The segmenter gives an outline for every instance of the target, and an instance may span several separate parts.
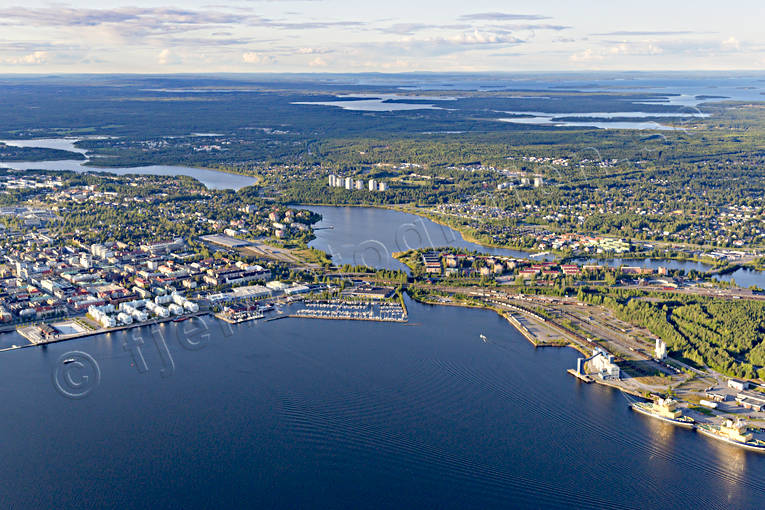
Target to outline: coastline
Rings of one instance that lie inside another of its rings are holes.
[[[570,339],[566,339],[567,332],[563,330],[558,331],[562,337],[562,342],[552,342],[541,339],[521,323],[512,313],[486,303],[472,303],[460,301],[440,301],[411,297],[410,298],[420,303],[433,306],[437,305],[479,309],[493,311],[503,318],[511,325],[535,348],[551,347],[570,348],[585,356],[590,354],[585,347]],[[225,320],[209,311],[202,311],[174,318],[157,319],[139,324],[125,325],[113,328],[95,330],[77,334],[69,335],[46,342],[29,344],[11,348],[0,349],[0,352],[10,351],[22,348],[44,346],[48,343],[55,343],[78,339],[130,329],[151,326],[161,323],[205,315],[212,315],[217,319]],[[574,369],[568,368],[567,372],[579,379],[581,384],[587,384],[594,383],[610,387],[628,395],[645,398],[644,394],[626,387],[616,382],[586,375],[576,374]],[[343,317],[331,317],[288,315],[282,315],[265,320],[267,321],[285,318],[298,318],[320,320],[342,320],[369,321],[369,319],[358,319]],[[559,325],[552,323],[545,323],[541,326],[551,331],[560,329]],[[531,321],[535,321],[531,314],[519,308],[518,313]],[[747,445],[729,441],[725,441],[734,446],[746,449],[755,449]],[[406,323],[406,320],[378,320],[375,322]],[[721,440],[721,438],[707,434],[713,439]],[[670,423],[671,425],[683,427],[682,424]],[[484,343],[486,338],[482,336]],[[760,448],[755,448],[761,452]]]

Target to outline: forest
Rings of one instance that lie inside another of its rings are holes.
[[[664,341],[674,356],[700,368],[707,367],[729,376],[748,378],[765,378],[765,302],[753,300],[718,300],[701,296],[675,295],[670,297],[625,291],[582,289],[579,293],[579,299],[591,304],[606,306],[615,312],[618,318],[646,328]]]

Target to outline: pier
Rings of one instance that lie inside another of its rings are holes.
[[[568,369],[567,372],[571,375],[584,382],[588,384],[594,382],[593,378],[586,374],[580,373],[578,372],[574,369]]]

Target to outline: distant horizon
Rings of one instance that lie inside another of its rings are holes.
[[[353,71],[189,71],[167,72],[109,72],[105,71],[73,72],[0,72],[0,76],[31,76],[35,77],[46,76],[162,76],[256,76],[297,75],[313,76],[372,75],[394,76],[401,75],[505,75],[523,74],[532,75],[548,75],[552,74],[571,75],[589,74],[594,73],[605,75],[610,75],[622,73],[629,74],[718,74],[743,73],[765,74],[765,69],[742,69],[727,70],[709,70],[699,69],[677,70],[658,70],[617,69],[607,70],[600,69],[582,70],[521,70],[451,71],[447,70],[439,71]]]
[[[22,5],[1,6],[0,74],[34,73],[149,74],[214,72],[219,73],[329,71],[333,73],[384,72],[490,72],[511,69],[515,72],[578,71],[582,72],[643,70],[660,71],[752,71],[765,69],[765,36],[760,25],[765,16],[765,4],[749,0],[724,4],[711,0],[701,0],[692,5],[655,0],[629,5],[588,0],[566,3],[555,0],[540,0],[531,5],[494,0],[419,2],[396,0],[374,5],[346,0],[232,0],[224,5],[206,0],[190,0],[174,5],[166,0],[122,0],[107,6],[95,0],[68,0],[53,5],[46,0],[28,0]]]

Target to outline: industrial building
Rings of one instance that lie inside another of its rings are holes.
[[[620,369],[614,360],[614,356],[599,347],[593,350],[593,355],[590,359],[592,367],[596,373],[596,375],[602,379],[620,379]]]

